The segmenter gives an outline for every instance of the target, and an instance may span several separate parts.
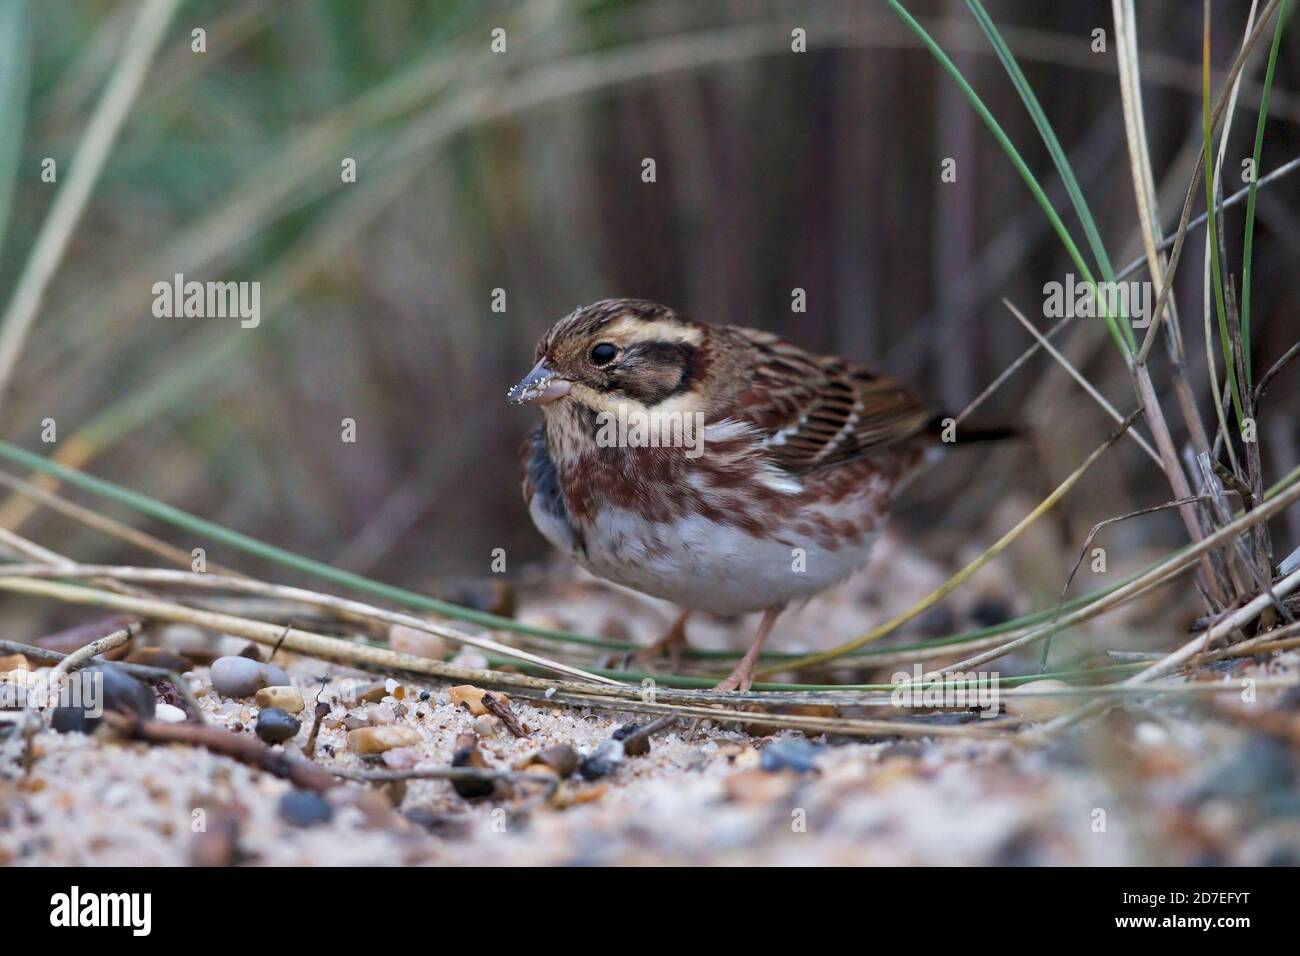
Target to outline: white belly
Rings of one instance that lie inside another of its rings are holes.
[[[624,509],[603,508],[592,530],[585,534],[586,554],[574,554],[579,563],[598,576],[694,610],[723,615],[743,614],[808,598],[841,581],[866,562],[877,535],[866,535],[858,545],[843,544],[834,551],[780,530],[768,538],[756,538],[740,528],[696,517],[679,520],[671,525],[651,524]]]

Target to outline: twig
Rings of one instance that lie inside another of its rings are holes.
[[[303,752],[308,759],[314,758],[316,744],[323,718],[330,713],[331,707],[327,702],[318,702],[314,708],[313,715],[313,723],[306,743]]]
[[[1274,378],[1300,353],[1300,341],[1296,341],[1261,378],[1254,391],[1254,401],[1257,406]]]
[[[597,683],[618,684],[617,681],[519,649],[414,616],[319,592],[259,581],[251,578],[165,569],[139,568],[124,566],[87,566],[73,564],[56,568],[21,566],[16,568],[0,566],[0,573],[35,577],[106,578],[183,586],[207,590],[227,590],[264,595],[315,606],[331,608],[391,624],[399,624],[485,650],[497,655],[527,662],[560,673]]]
[[[124,645],[143,631],[143,622],[136,620],[126,626],[89,643],[76,651],[66,656],[54,667],[49,676],[49,680],[52,686],[64,675],[83,666],[96,656]]]
[[[526,783],[546,785],[553,791],[558,781],[550,774],[532,774],[520,771],[466,767],[442,767],[438,768],[416,768],[405,770],[370,770],[346,768],[329,768],[328,772],[337,777],[351,781],[369,783],[385,783],[424,779],[452,781],[456,780],[467,781]]]
[[[1271,604],[1270,594],[1261,594],[1221,621],[1203,635],[1198,635],[1164,658],[1122,682],[1122,686],[1131,686],[1146,683],[1166,675],[1186,663],[1199,653],[1210,649],[1215,641],[1226,634],[1239,629],[1257,618],[1260,613]],[[1105,709],[1105,704],[1092,704],[1056,718],[1042,727],[1042,733],[1046,736]],[[1283,596],[1300,586],[1300,569],[1278,581],[1273,587],[1273,591]]]
[[[676,723],[678,719],[675,715],[668,715],[660,718],[642,726],[621,739],[626,752],[635,751],[639,744],[647,740],[655,734],[666,729]]]
[[[155,743],[178,743],[201,747],[288,780],[298,787],[321,792],[337,785],[334,776],[318,765],[296,757],[282,750],[275,750],[248,734],[238,734],[213,725],[171,724],[151,720],[145,721],[107,710],[103,718],[111,727],[129,737]]]
[[[517,738],[526,738],[528,733],[511,709],[506,703],[490,691],[485,691],[482,697],[483,706],[492,714],[500,719],[510,733]]]
[[[941,669],[938,674],[969,670],[1030,644],[1046,638],[1062,629],[1092,618],[1169,580],[1186,570],[1204,554],[1229,542],[1242,531],[1283,511],[1300,498],[1300,481],[1264,504],[1211,534],[1199,542],[1172,556],[1101,599],[1067,616],[1056,623],[1035,629],[998,647]],[[1270,600],[1265,596],[1261,599],[1266,603]]]
[[[1296,157],[1276,168],[1258,181],[1257,186],[1262,187],[1286,176],[1300,168],[1300,157]],[[1246,186],[1227,198],[1216,203],[1216,213],[1238,204],[1247,198],[1250,187]],[[1116,273],[1116,280],[1122,279],[1140,270],[1147,261],[1146,257],[1139,256]],[[1159,252],[1167,251],[1175,244],[1176,236],[1171,235],[1158,242],[1155,247]],[[1188,231],[1194,230],[1205,224],[1208,217],[1205,212],[1188,221]]]
[[[1002,302],[1040,344],[1080,385],[1107,413],[1118,424],[1123,424],[1124,418],[1104,396],[1077,369],[1063,354],[1048,342],[1044,336],[1023,314],[1014,304],[1004,298]],[[1145,439],[1134,428],[1128,428],[1127,433],[1146,453],[1158,467],[1163,467],[1160,457]]]
[[[202,710],[188,684],[180,674],[165,668],[118,661],[112,665],[129,674],[152,682],[165,680],[173,685],[178,693],[188,706],[194,719],[200,724],[205,722]],[[10,641],[0,640],[0,651],[12,654],[22,654],[30,660],[52,665],[56,665],[68,655],[41,647]]]
[[[1103,527],[1120,522],[1186,504],[1189,500],[1177,500],[1144,508],[1097,522],[1090,530],[1080,550],[1079,556],[1067,577],[1051,619],[1052,624],[1058,620],[1070,587],[1087,554],[1089,546]],[[1043,654],[1040,663],[1040,671],[1045,669],[1051,641],[1050,635],[1044,642]],[[1210,496],[1199,495],[1190,500],[1204,500]]]

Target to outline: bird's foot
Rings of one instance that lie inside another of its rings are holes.
[[[756,666],[764,644],[784,606],[777,606],[767,609],[764,613],[750,647],[732,671],[730,675],[714,687],[714,691],[724,692],[733,691],[746,692],[752,687]]]
[[[728,677],[717,684],[712,689],[719,692],[727,692],[731,691],[746,692],[751,688],[754,676],[755,662],[743,657]]]
[[[687,610],[681,612],[669,629],[656,641],[632,655],[630,660],[641,666],[651,663],[667,652],[671,674],[680,672],[682,651],[689,646],[686,637],[686,624],[691,612]]]

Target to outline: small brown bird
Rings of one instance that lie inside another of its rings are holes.
[[[545,418],[525,441],[523,490],[534,524],[552,544],[600,577],[675,603],[683,612],[654,650],[680,651],[691,611],[728,615],[764,612],[748,653],[717,689],[749,689],[756,662],[779,613],[789,602],[813,597],[865,564],[895,493],[938,443],[941,417],[901,384],[837,357],[814,355],[770,333],[736,326],[713,327],[687,318],[662,305],[635,299],[607,299],[578,309],[555,324],[538,343],[534,369],[508,393],[514,403],[540,404]],[[966,437],[1002,437],[999,430]]]

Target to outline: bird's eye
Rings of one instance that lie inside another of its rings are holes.
[[[614,360],[618,353],[618,348],[614,345],[610,343],[600,343],[593,347],[590,354],[591,361],[598,366],[603,366],[608,364]]]

